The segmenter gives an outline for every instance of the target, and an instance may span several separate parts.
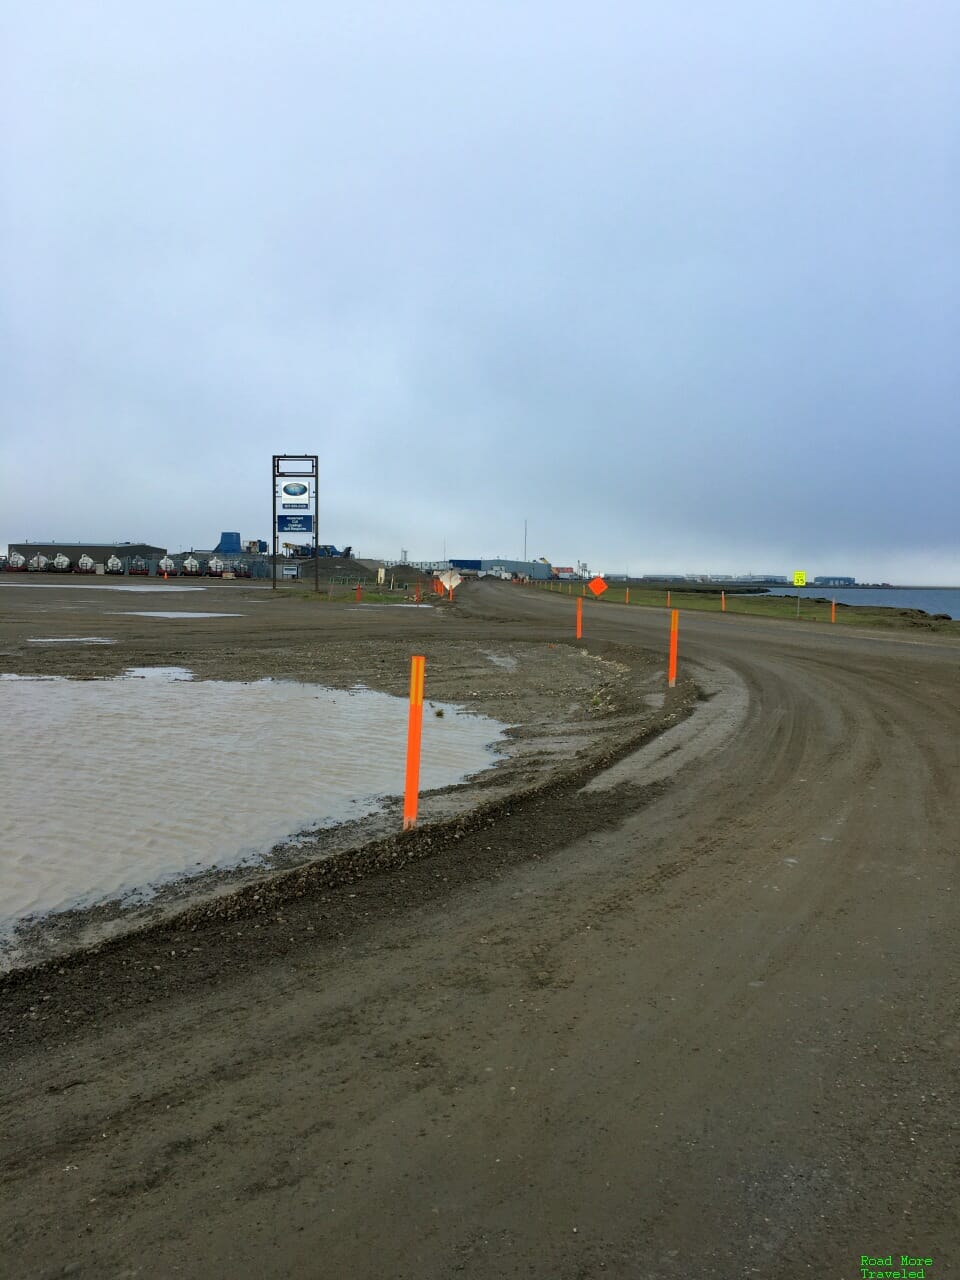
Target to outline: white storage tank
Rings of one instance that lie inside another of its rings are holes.
[[[159,560],[157,568],[158,576],[165,575],[174,575],[176,572],[176,566],[174,561],[168,556],[164,556]]]
[[[36,555],[31,558],[28,563],[28,567],[29,571],[45,571],[49,563],[47,558],[38,552]]]
[[[26,564],[26,560],[24,556],[18,552],[14,551],[10,553],[6,567],[8,571],[24,571]]]
[[[95,573],[95,563],[89,555],[84,554],[80,556],[77,565],[77,572],[85,574]]]
[[[72,560],[61,552],[54,557],[52,563],[51,568],[58,572],[64,572],[69,571],[72,566]]]
[[[105,569],[106,573],[113,574],[120,574],[124,573],[122,560],[114,554],[111,554],[106,561]]]
[[[208,564],[207,571],[208,576],[222,576],[224,568],[224,561],[216,556],[212,556]]]
[[[182,564],[182,573],[189,576],[195,576],[199,574],[200,570],[200,562],[192,555],[185,558]]]

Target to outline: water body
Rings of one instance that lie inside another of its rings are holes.
[[[210,868],[255,864],[276,844],[304,830],[325,827],[376,812],[384,796],[403,792],[408,700],[361,688],[347,691],[268,679],[249,683],[193,680],[191,671],[178,668],[137,668],[118,678],[91,681],[0,676],[0,812],[0,962],[13,963],[16,925],[67,909],[122,899],[149,901],[152,888]],[[452,785],[498,762],[496,748],[506,725],[447,705],[442,719],[424,708],[421,791]]]
[[[930,614],[945,613],[954,619],[960,619],[960,588],[849,588],[808,587],[799,589],[802,598],[817,598],[836,599],[837,603],[897,609],[921,609]],[[766,594],[795,597],[798,589],[781,587]]]

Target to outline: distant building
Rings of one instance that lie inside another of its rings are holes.
[[[856,585],[856,580],[854,577],[842,576],[818,576],[813,579],[813,586],[834,587],[851,587]]]
[[[513,576],[537,579],[550,579],[552,572],[552,568],[547,561],[537,560],[528,562],[503,558],[478,559],[474,558],[458,558],[445,560],[410,561],[404,563],[404,567],[419,570],[423,572],[444,572],[453,568],[480,575]],[[395,560],[388,560],[384,562],[388,567],[402,563]]]
[[[75,563],[82,556],[86,555],[96,563],[103,563],[112,555],[124,560],[138,557],[146,561],[157,560],[167,554],[167,549],[146,544],[138,544],[127,542],[116,543],[22,542],[9,542],[9,553],[17,552],[29,560],[38,554],[51,560],[61,553]]]

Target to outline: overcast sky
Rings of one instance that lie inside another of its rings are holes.
[[[0,547],[9,539],[144,540],[172,548],[213,545],[223,529],[269,538],[271,454],[288,450],[321,455],[321,539],[377,556],[520,555],[526,516],[531,554],[606,570],[851,573],[862,579],[960,584],[960,9],[954,0],[673,0],[578,3],[556,0],[260,1],[7,0],[0,9]]]

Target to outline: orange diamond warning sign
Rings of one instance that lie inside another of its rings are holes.
[[[599,576],[595,576],[587,585],[593,594],[598,597],[607,589],[608,585],[603,578]]]

